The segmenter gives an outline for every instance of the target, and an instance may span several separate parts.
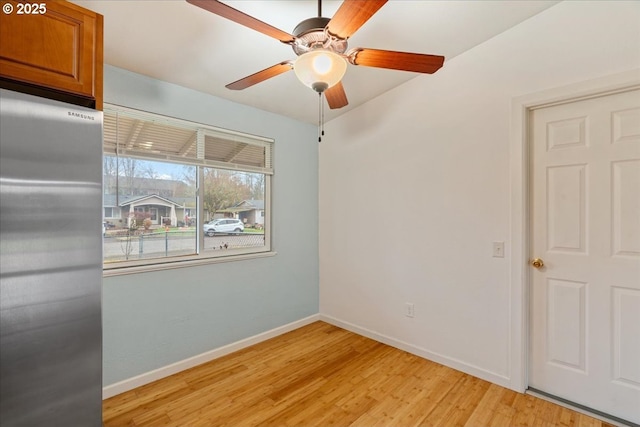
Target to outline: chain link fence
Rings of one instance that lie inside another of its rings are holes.
[[[191,255],[197,252],[195,231],[144,232],[139,230],[130,232],[126,229],[107,232],[103,239],[103,248],[104,260],[108,262],[185,255]],[[204,251],[214,250],[219,251],[242,248],[261,247],[265,245],[265,233],[239,233],[226,235],[204,236]]]

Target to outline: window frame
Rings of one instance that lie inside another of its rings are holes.
[[[111,206],[104,206],[104,203],[103,206],[103,220],[117,219],[118,217],[113,216],[115,207]],[[110,211],[110,215],[106,215],[106,209],[109,209]]]
[[[103,155],[151,161],[156,161],[196,166],[196,205],[195,254],[179,255],[108,262],[103,262],[103,273],[104,277],[194,266],[275,256],[272,240],[272,179],[274,174],[273,159],[275,148],[274,139],[222,128],[112,104],[104,103],[104,114],[120,114],[151,122],[161,122],[168,125],[186,128],[196,131],[198,140],[203,143],[206,136],[214,135],[218,138],[228,136],[230,141],[239,140],[251,144],[265,147],[265,168],[220,163],[216,161],[204,161],[197,159],[180,160],[168,155],[164,156],[153,153],[147,157],[139,152],[118,154],[118,145],[115,152],[107,150],[103,141]],[[204,206],[201,202],[204,194],[204,168],[213,168],[248,173],[256,173],[264,175],[264,246],[244,248],[228,248],[224,252],[205,249],[203,228]],[[103,202],[103,214],[105,207]]]

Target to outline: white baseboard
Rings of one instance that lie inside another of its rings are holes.
[[[320,320],[374,340],[408,352],[421,357],[502,386],[511,388],[510,379],[507,377],[461,361],[453,358],[447,357],[356,325],[324,314],[316,314],[299,320],[247,338],[174,363],[104,387],[103,392],[103,400],[185,370],[221,357],[231,353],[291,331]]]
[[[428,360],[435,362],[501,386],[508,388],[512,387],[510,379],[506,376],[498,374],[453,358],[447,357],[396,339],[370,330],[342,320],[324,314],[320,314],[319,320],[342,328],[357,334],[405,351]]]
[[[319,313],[299,320],[253,336],[209,351],[139,375],[107,386],[103,387],[103,400],[125,392],[196,366],[250,346],[305,326],[321,319]]]

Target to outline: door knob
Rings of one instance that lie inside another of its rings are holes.
[[[543,267],[544,265],[544,264],[543,260],[539,258],[536,258],[531,261],[531,265],[535,268],[539,269]]]

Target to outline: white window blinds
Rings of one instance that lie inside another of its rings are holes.
[[[155,115],[118,107],[105,106],[104,117],[104,153],[116,155],[161,160],[226,169],[273,174],[272,156],[273,148],[273,140],[252,135],[202,125],[191,122]]]

